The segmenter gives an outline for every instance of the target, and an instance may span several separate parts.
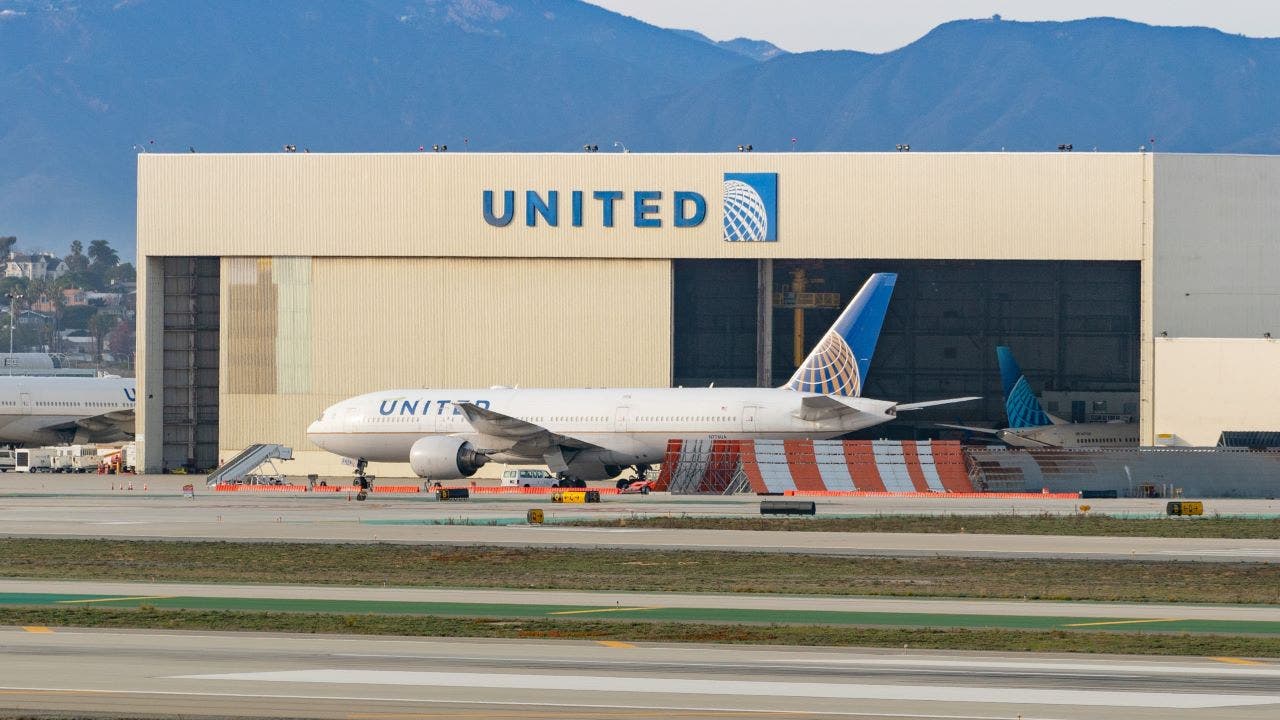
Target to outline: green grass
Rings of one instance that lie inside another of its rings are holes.
[[[1130,518],[1085,514],[1063,515],[1045,513],[1034,515],[997,514],[989,515],[880,515],[849,517],[759,517],[741,518],[681,516],[640,516],[615,520],[582,520],[556,524],[588,527],[620,527],[671,529],[706,529],[845,532],[1041,535],[1190,538],[1280,539],[1280,519],[1211,516],[1190,518]]]
[[[1053,631],[881,628],[806,625],[741,625],[593,620],[505,620],[424,616],[240,612],[144,609],[88,608],[0,608],[0,624],[30,626],[246,631],[436,637],[520,638],[813,646],[918,648],[927,649],[1216,656],[1280,657],[1280,638],[1223,635],[1128,633],[1097,631]]]
[[[175,582],[523,588],[581,590],[1015,598],[1019,599],[1280,604],[1280,564],[1236,562],[1163,562],[915,557],[900,558],[694,551],[637,551],[577,549],[314,544],[33,539],[0,539],[0,577]]]

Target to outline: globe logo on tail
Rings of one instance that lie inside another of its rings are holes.
[[[725,173],[724,178],[724,191],[723,212],[724,240],[730,242],[777,242],[777,173]]]
[[[840,335],[834,332],[828,332],[806,361],[795,373],[785,387],[795,391],[854,397],[860,396],[861,391],[858,365],[848,344]]]

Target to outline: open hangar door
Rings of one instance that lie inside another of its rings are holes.
[[[784,296],[802,271],[807,291],[839,292],[841,309],[871,272],[896,272],[899,276],[864,392],[865,396],[910,402],[969,395],[981,395],[983,400],[912,413],[891,424],[863,432],[866,437],[916,438],[936,437],[947,432],[932,426],[937,421],[1005,427],[1005,414],[995,347],[1010,345],[1034,390],[1041,394],[1049,411],[1067,420],[1094,421],[1127,417],[1136,420],[1139,388],[1140,267],[1137,262],[863,260],[859,261],[777,261],[774,268],[775,297]],[[781,382],[794,370],[795,309],[774,307],[773,377]],[[817,342],[841,310],[820,308],[804,311],[804,352]]]
[[[751,386],[766,375],[770,386],[782,385],[872,272],[897,272],[899,277],[864,392],[865,396],[908,402],[980,394],[983,400],[917,412],[854,437],[910,439],[957,435],[934,426],[937,421],[1003,427],[1005,418],[995,347],[1010,345],[1034,390],[1041,394],[1049,412],[1074,422],[1138,418],[1140,269],[1137,262],[1043,261],[774,260],[772,264],[771,365],[768,373],[756,373],[759,294],[757,261],[687,260],[675,264],[673,381],[679,385]],[[797,312],[802,318],[802,332],[796,333]]]

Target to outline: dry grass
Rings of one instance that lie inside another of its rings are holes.
[[[582,620],[502,620],[424,616],[269,613],[180,610],[93,608],[9,608],[0,608],[0,624],[66,627],[130,628],[451,637],[558,639],[850,647],[883,647],[928,649],[1208,656],[1280,657],[1280,638],[1248,636],[1066,631],[871,628],[805,625],[720,625],[689,623]]]
[[[924,557],[899,558],[690,551],[655,551],[382,545],[351,545],[93,540],[4,539],[0,541],[0,577],[185,582],[529,588],[587,590],[972,597],[1070,600],[1280,604],[1280,564],[1233,562],[1155,562],[1071,560],[1010,560]]]

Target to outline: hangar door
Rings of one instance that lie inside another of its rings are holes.
[[[165,469],[186,468],[192,471],[204,471],[218,466],[219,312],[219,259],[207,257],[169,257],[163,259],[163,370],[162,374],[163,450],[162,459]]]

